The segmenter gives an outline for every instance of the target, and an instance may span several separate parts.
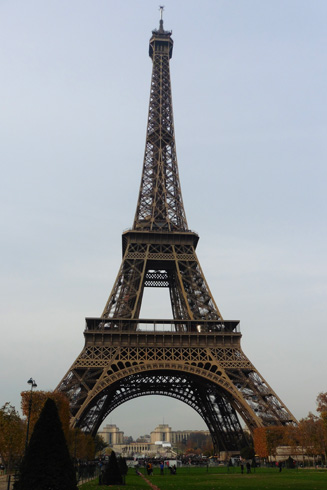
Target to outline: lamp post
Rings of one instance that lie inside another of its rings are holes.
[[[25,451],[26,451],[28,444],[29,428],[31,412],[32,404],[32,394],[33,388],[36,388],[37,386],[37,385],[34,379],[31,378],[26,382],[31,385],[30,397],[29,402],[28,412],[27,429],[26,436]]]
[[[76,461],[77,445],[77,441],[78,429],[75,425],[74,430],[74,455],[75,463],[76,465]],[[79,419],[76,419],[76,424],[78,423]]]

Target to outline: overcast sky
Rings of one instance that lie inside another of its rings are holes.
[[[326,189],[327,123],[326,99],[327,7],[326,0],[222,0],[165,1],[164,27],[173,31],[174,47],[171,70],[177,152],[183,196],[189,227],[199,233],[198,257],[223,318],[241,320],[242,349],[295,416],[300,419],[315,410],[317,393],[326,391],[327,345]],[[1,259],[1,406],[8,401],[20,408],[20,392],[28,388],[27,379],[33,377],[42,391],[54,389],[83,348],[84,317],[101,316],[121,262],[121,233],[133,223],[143,161],[151,72],[148,41],[159,20],[158,1],[72,0],[0,0],[0,59]],[[175,430],[206,428],[202,420],[192,409],[170,398],[144,397],[117,408],[107,421],[134,436],[149,432],[164,421]],[[163,317],[169,292],[159,289],[156,298],[146,291],[142,316]]]

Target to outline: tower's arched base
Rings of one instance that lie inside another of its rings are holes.
[[[71,401],[72,425],[94,434],[111,411],[127,401],[141,396],[152,395],[161,395],[173,397],[191,406],[201,416],[209,428],[216,451],[236,451],[245,445],[244,436],[238,414],[251,431],[257,427],[272,425],[285,425],[296,421],[240,349],[241,334],[236,332],[187,333],[169,332],[116,331],[98,327],[85,330],[85,347],[57,389],[67,394]]]

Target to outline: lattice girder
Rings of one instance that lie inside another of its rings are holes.
[[[97,431],[99,424],[98,420],[102,420],[121,404],[138,397],[148,395],[154,395],[169,396],[184,402],[193,408],[204,420],[210,431],[217,450],[237,450],[243,438],[243,433],[234,409],[226,394],[218,385],[204,380],[193,374],[161,370],[136,373],[121,379],[110,385],[99,394],[89,405],[86,417],[81,416],[79,420],[79,426],[93,433]],[[91,414],[97,422],[93,428]]]
[[[151,52],[153,63],[146,142],[141,184],[133,228],[138,229],[181,231],[188,229],[182,198],[178,171],[175,142],[172,103],[169,60],[171,56],[172,44],[170,33],[163,32],[159,33],[154,31],[150,44],[152,45]]]
[[[212,295],[201,268],[192,242],[197,241],[193,233],[179,239],[186,243],[174,245],[173,240],[178,242],[178,235],[161,237],[162,243],[151,243],[152,236],[147,235],[143,237],[144,241],[137,241],[133,233],[125,233],[125,251],[122,263],[113,288],[102,315],[105,318],[138,318],[140,313],[144,287],[169,287],[172,306],[173,318],[178,319],[199,319],[216,320],[221,319],[221,315]],[[160,280],[154,282],[150,281],[156,274],[160,276]]]
[[[123,403],[127,390],[129,399],[150,394],[155,394],[173,397],[188,404],[201,416],[207,425],[211,433],[214,444],[217,450],[237,450],[240,445],[240,434],[242,434],[242,430],[234,410],[230,403],[226,400],[223,393],[218,386],[210,382],[206,382],[194,375],[190,376],[184,373],[172,374],[169,372],[161,372],[153,373],[149,372],[146,376],[135,375],[127,380],[126,390],[116,402],[115,407]],[[133,379],[137,379],[140,390],[133,390]],[[223,411],[220,406],[229,407]]]
[[[146,373],[157,369],[179,372],[198,376],[220,387],[230,399],[233,407],[246,423],[250,429],[264,425],[283,425],[296,422],[294,418],[278,398],[244,354],[239,345],[239,336],[232,333],[228,342],[227,334],[220,334],[221,340],[226,343],[225,347],[210,347],[212,340],[216,338],[217,334],[208,334],[205,343],[208,347],[198,345],[203,334],[190,336],[189,342],[196,342],[194,346],[183,347],[178,345],[162,345],[162,334],[154,334],[151,343],[155,340],[155,345],[145,345],[137,332],[128,335],[128,345],[122,346],[125,342],[119,333],[110,335],[111,340],[108,344],[105,336],[101,346],[93,334],[85,333],[87,341],[85,347],[73,365],[69,374],[58,388],[69,395],[79,393],[72,400],[72,411],[76,419],[82,419],[82,415],[93,400],[97,400],[110,385],[137,373]],[[99,424],[98,420],[88,421],[89,428]],[[175,338],[177,334],[163,334],[168,338]]]

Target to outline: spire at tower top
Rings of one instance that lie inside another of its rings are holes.
[[[165,31],[163,25],[163,12],[165,7],[162,5],[159,6],[160,16],[159,25],[159,29],[155,29],[152,31],[152,35],[153,33],[152,40],[155,36],[155,38],[163,40],[164,39],[169,40],[170,43],[173,44],[171,37],[172,31]],[[150,47],[150,57],[152,57],[152,52]]]
[[[159,31],[159,32],[163,32],[164,31],[163,26],[163,16],[164,6],[162,5],[159,6],[160,14]]]

